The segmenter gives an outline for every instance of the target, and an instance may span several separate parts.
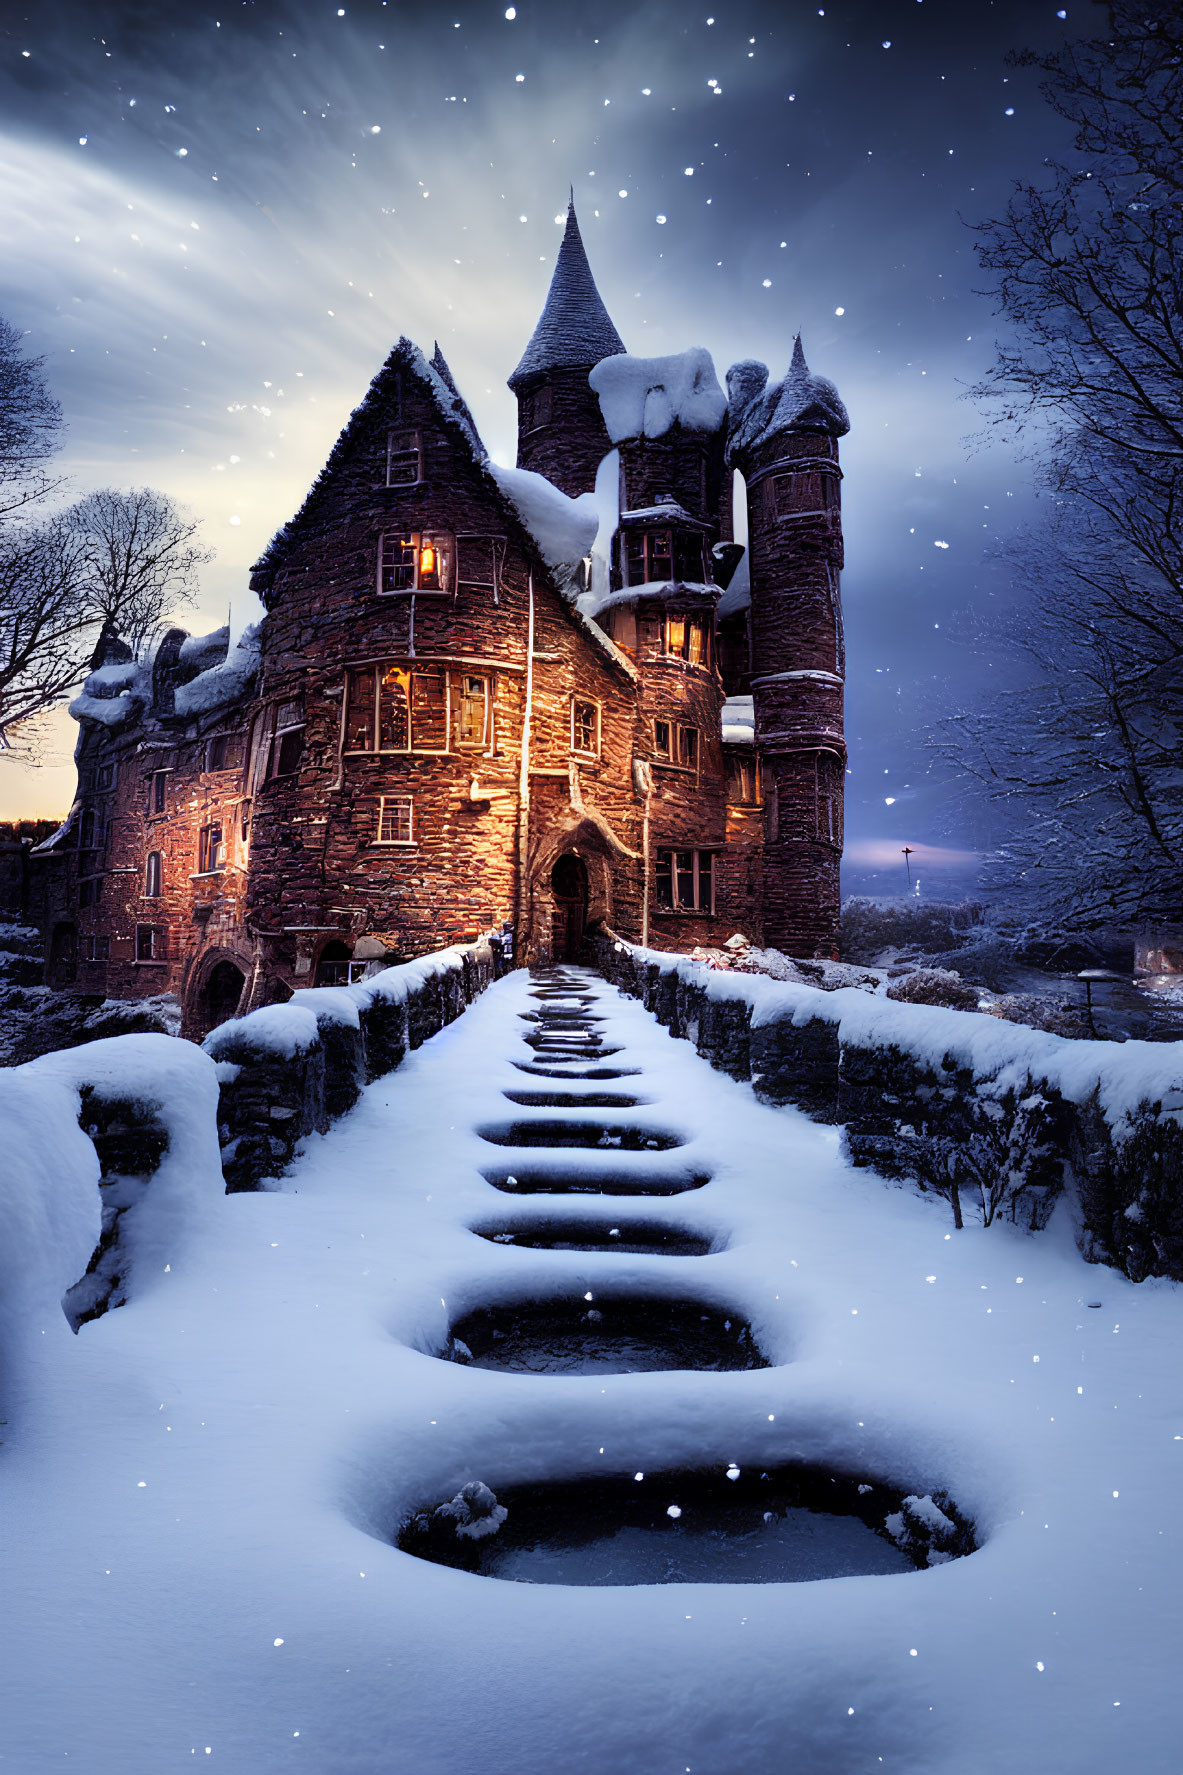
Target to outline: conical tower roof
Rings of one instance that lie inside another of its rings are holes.
[[[566,226],[545,306],[522,358],[507,383],[511,390],[533,377],[558,368],[591,367],[605,358],[626,351],[596,287],[583,245],[572,199],[569,205]]]

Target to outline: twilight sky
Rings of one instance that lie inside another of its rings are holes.
[[[961,395],[991,361],[997,332],[965,223],[997,212],[1014,178],[1031,177],[1066,138],[1026,72],[1005,67],[1006,51],[1089,33],[1103,14],[1089,0],[856,0],[822,6],[798,0],[516,0],[343,0],[212,0],[6,4],[0,12],[0,309],[44,355],[70,427],[60,463],[79,487],[154,483],[194,510],[216,551],[191,628],[254,617],[246,569],[297,505],[394,339],[439,340],[495,459],[513,461],[515,408],[505,384],[545,300],[570,184],[599,289],[629,351],[648,356],[705,344],[720,374],[739,357],[760,357],[781,374],[799,328],[812,367],[836,380],[853,420],[844,444],[850,775],[846,885],[892,892],[909,842],[930,885],[969,887],[984,825],[964,810],[951,818],[916,735],[928,710],[979,688],[987,665],[951,638],[960,611],[1012,593],[986,553],[1030,511],[1030,467],[1002,448],[966,447],[981,419]],[[72,723],[64,723],[59,767],[31,771],[0,761],[0,816],[62,812],[70,800]]]

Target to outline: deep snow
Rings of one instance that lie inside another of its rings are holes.
[[[667,1220],[727,1245],[704,1258],[494,1246],[469,1228],[536,1218],[542,1199],[497,1192],[480,1175],[513,1160],[473,1130],[556,1112],[507,1101],[528,1086],[528,977],[515,973],[373,1087],[273,1192],[224,1198],[196,1182],[153,1284],[73,1338],[51,1305],[28,1309],[16,1390],[5,1381],[0,1476],[5,1540],[0,1763],[24,1774],[75,1766],[95,1775],[167,1775],[201,1761],[238,1775],[305,1769],[321,1775],[854,1775],[863,1771],[1179,1775],[1183,1717],[1178,1685],[1183,1400],[1180,1290],[1083,1264],[1063,1227],[1033,1240],[999,1225],[953,1234],[944,1206],[847,1168],[834,1131],[756,1102],[592,975],[610,1067],[642,1069],[615,1088],[646,1100],[622,1116],[687,1136],[673,1152],[563,1154],[563,1165],[712,1171],[705,1188],[654,1198],[564,1197],[563,1218]],[[418,1561],[387,1543],[405,1513],[451,1499],[473,1479],[491,1486],[603,1471],[780,1460],[792,1456],[870,1469],[922,1496],[944,1487],[978,1525],[979,1552],[929,1571],[788,1585],[574,1589],[490,1581]],[[522,1298],[561,1279],[672,1294],[687,1289],[747,1314],[773,1366],[749,1372],[548,1377],[493,1373],[435,1360],[451,1320],[491,1299]],[[86,1144],[64,1127],[50,1133],[64,1191],[85,1197]]]

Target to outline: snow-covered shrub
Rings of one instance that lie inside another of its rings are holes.
[[[973,1552],[976,1546],[972,1523],[961,1515],[946,1493],[942,1491],[932,1495],[909,1495],[903,1499],[899,1511],[888,1515],[884,1524],[886,1531],[906,1555],[919,1567],[932,1567]]]
[[[982,1002],[981,1008],[1000,1019],[1071,1038],[1086,1038],[1090,1033],[1086,1017],[1082,1008],[1065,1002],[1058,1002],[1032,994],[1022,993],[1010,993],[988,998]]]
[[[897,1002],[933,1005],[969,1010],[977,1008],[979,996],[977,989],[968,986],[957,972],[935,967],[919,968],[891,982],[886,991],[887,998]]]

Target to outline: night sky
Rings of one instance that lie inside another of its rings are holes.
[[[1008,448],[967,443],[983,421],[964,393],[991,362],[998,333],[966,223],[997,213],[1014,178],[1037,178],[1043,157],[1068,145],[1028,71],[1007,69],[1006,51],[1090,33],[1104,15],[1090,0],[886,0],[881,4],[598,3],[397,4],[383,0],[107,6],[49,1],[0,13],[0,309],[44,355],[70,428],[60,464],[79,487],[154,483],[200,515],[216,554],[192,628],[253,618],[246,570],[299,501],[396,337],[440,343],[495,459],[513,461],[516,410],[505,383],[541,311],[571,186],[598,288],[630,352],[650,356],[705,344],[721,377],[737,358],[760,357],[781,375],[799,328],[812,368],[836,380],[853,422],[843,443],[850,742],[846,886],[903,889],[901,845],[913,844],[928,888],[971,888],[987,823],[926,770],[919,730],[931,715],[981,691],[992,667],[955,638],[967,611],[1018,596],[989,552],[1031,513],[1031,465]],[[0,814],[61,813],[70,801],[72,724],[64,723],[58,768],[0,767]]]

